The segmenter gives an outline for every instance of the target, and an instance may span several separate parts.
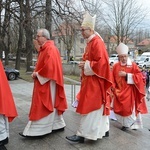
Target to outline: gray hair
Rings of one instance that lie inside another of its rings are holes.
[[[36,32],[41,32],[43,37],[45,37],[48,41],[50,38],[50,34],[48,30],[43,28],[41,29],[37,29],[39,30]]]

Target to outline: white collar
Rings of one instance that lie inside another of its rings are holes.
[[[88,43],[97,35],[93,34],[85,41]]]
[[[99,36],[100,37],[103,42],[104,40],[103,39],[98,32],[94,31],[95,35]]]

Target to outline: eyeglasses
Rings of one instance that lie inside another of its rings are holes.
[[[42,36],[39,35],[36,35],[36,38],[45,37],[41,35]]]
[[[88,28],[84,29],[80,29],[81,32],[84,32],[86,30],[91,30]]]

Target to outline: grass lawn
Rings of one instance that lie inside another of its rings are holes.
[[[20,74],[20,78],[24,80],[29,82],[33,82],[33,80],[31,76],[32,72],[26,72],[26,69],[24,68],[22,68],[19,70]]]
[[[20,74],[20,78],[24,80],[29,82],[33,82],[33,80],[31,76],[32,72],[26,72],[26,69],[24,68],[22,68],[19,70]],[[80,80],[80,76],[70,75],[63,75],[66,77],[79,82]],[[71,84],[71,82],[66,79],[64,79],[64,83],[67,84]]]

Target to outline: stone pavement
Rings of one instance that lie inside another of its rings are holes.
[[[11,123],[10,124],[10,136],[9,143],[5,146],[9,150],[142,150],[149,150],[150,148],[150,131],[148,130],[150,127],[150,113],[145,115],[143,115],[143,120],[144,128],[136,131],[134,130],[130,130],[126,132],[120,130],[121,126],[120,124],[115,121],[110,120],[110,136],[106,138],[104,138],[100,140],[94,141],[86,140],[84,144],[78,143],[70,143],[64,138],[67,136],[75,134],[75,133],[77,129],[79,116],[75,113],[75,109],[71,107],[71,101],[72,97],[71,90],[71,85],[65,85],[65,89],[69,107],[67,111],[64,113],[64,117],[66,124],[66,126],[65,131],[62,132],[52,133],[42,138],[38,138],[34,139],[24,138],[18,135],[19,132],[22,132],[28,121],[28,115],[30,107],[32,93],[33,83],[30,83],[20,79],[17,80],[13,81],[9,81],[12,92],[14,97],[18,112],[19,116]],[[148,108],[150,111],[150,101],[147,101]],[[79,86],[76,86],[76,91],[74,92],[78,92]]]

